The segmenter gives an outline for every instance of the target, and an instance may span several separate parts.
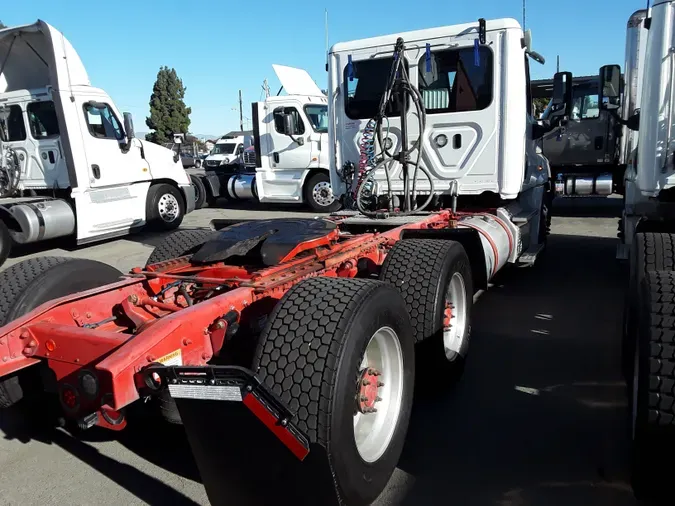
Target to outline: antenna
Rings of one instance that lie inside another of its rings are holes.
[[[328,13],[326,8],[325,10],[325,45],[326,59],[328,58],[329,46],[328,24]]]
[[[523,0],[522,15],[523,20],[522,27],[524,30],[526,26],[526,0]]]
[[[560,70],[560,58],[558,54],[557,57],[557,68],[556,72],[559,72]]]

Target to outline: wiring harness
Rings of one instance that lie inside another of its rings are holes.
[[[397,215],[406,215],[424,210],[431,202],[434,196],[434,181],[428,170],[420,163],[424,146],[424,134],[426,123],[426,114],[421,93],[410,81],[407,70],[402,63],[405,46],[402,38],[398,38],[395,45],[392,64],[385,89],[382,95],[376,116],[366,123],[359,145],[360,154],[357,179],[353,187],[352,195],[358,210],[366,216],[379,217],[384,214],[377,210],[378,203],[373,191],[375,174],[383,168],[387,183],[387,209],[389,213]],[[393,101],[397,101],[401,119],[401,143],[400,152],[393,154],[388,150],[392,147],[385,144],[389,130],[389,119],[386,114],[387,107]],[[402,175],[404,182],[403,201],[398,209],[394,208],[390,171],[397,162],[402,165]],[[413,103],[418,121],[419,135],[416,141],[408,149],[407,126],[407,106],[409,99]],[[429,196],[421,205],[417,207],[417,184],[419,171],[426,176],[430,184]],[[376,156],[375,142],[375,138],[383,151]],[[382,127],[385,120],[387,125],[387,135],[383,138]],[[416,150],[415,162],[410,161],[410,154]],[[409,166],[413,165],[412,178],[411,182]]]

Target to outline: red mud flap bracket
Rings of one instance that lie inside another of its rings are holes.
[[[251,370],[235,366],[173,367],[151,366],[143,372],[158,373],[163,384],[168,386],[169,392],[174,399],[183,399],[209,401],[242,402],[301,462],[309,454],[309,440],[292,422],[294,415],[274,393],[261,383]]]
[[[143,382],[149,386],[149,380],[155,380],[155,387],[167,387],[175,401],[210,503],[216,505],[258,506],[270,504],[316,505],[327,506],[340,504],[326,450],[322,445],[313,442],[293,423],[293,414],[277,396],[258,380],[252,371],[235,366],[171,367],[153,365],[143,371]]]

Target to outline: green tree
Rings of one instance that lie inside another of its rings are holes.
[[[172,141],[172,134],[177,133],[187,134],[190,123],[189,115],[192,109],[186,106],[184,99],[186,88],[174,69],[164,66],[159,69],[150,100],[150,116],[146,118],[146,124],[153,132],[146,135],[146,140],[160,144]]]
[[[0,29],[5,28],[6,28],[6,24],[5,26],[0,20]]]

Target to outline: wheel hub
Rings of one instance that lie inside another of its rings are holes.
[[[331,183],[325,182],[320,182],[314,186],[312,193],[314,199],[319,205],[324,206],[328,206],[332,204],[334,200],[334,198],[330,184]]]
[[[167,222],[172,222],[178,217],[179,211],[178,212],[179,207],[178,203],[175,197],[168,193],[161,196],[159,200],[158,206],[159,210],[159,214],[162,219]]]
[[[378,395],[378,389],[384,386],[384,383],[380,381],[381,372],[373,368],[366,368],[361,371],[359,382],[357,388],[357,396],[356,400],[357,406],[357,411],[364,414],[377,412],[375,404],[383,400]]]

